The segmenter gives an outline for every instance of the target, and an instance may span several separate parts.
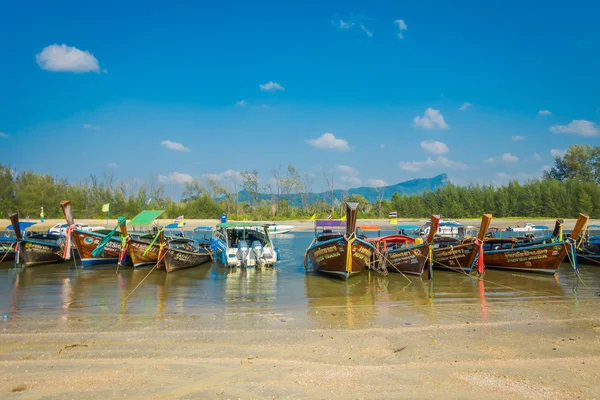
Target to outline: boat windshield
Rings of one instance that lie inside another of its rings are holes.
[[[240,241],[244,240],[250,244],[255,241],[259,241],[263,247],[267,247],[269,243],[268,237],[265,232],[265,228],[261,226],[254,227],[235,227],[227,228],[227,237],[228,247],[236,247]]]

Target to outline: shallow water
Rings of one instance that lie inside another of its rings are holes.
[[[282,259],[274,269],[240,269],[228,270],[217,265],[205,264],[198,267],[167,274],[162,270],[122,268],[117,270],[116,265],[109,265],[83,268],[74,266],[73,262],[27,268],[14,268],[11,263],[0,264],[0,314],[7,318],[37,316],[63,317],[124,315],[143,316],[184,315],[201,315],[217,312],[252,313],[274,313],[284,310],[294,310],[318,320],[319,309],[343,309],[345,325],[353,325],[381,318],[385,315],[425,306],[462,304],[481,307],[482,314],[487,306],[501,302],[560,301],[576,306],[581,300],[600,300],[600,267],[580,266],[580,279],[572,271],[570,264],[564,263],[556,276],[550,276],[487,270],[483,281],[459,273],[436,270],[432,281],[395,274],[382,276],[370,270],[346,282],[310,273],[305,273],[303,262],[304,251],[312,239],[312,233],[300,232],[276,236],[274,240],[282,255]],[[337,313],[327,312],[328,318]]]

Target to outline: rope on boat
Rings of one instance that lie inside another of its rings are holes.
[[[162,229],[160,229],[156,235],[150,243],[143,253],[143,256],[146,256],[147,254],[153,246],[160,235],[164,230],[164,228]]]
[[[475,276],[466,272],[461,268],[457,268],[438,262],[436,262],[445,268],[461,273],[466,276],[473,280],[483,281],[484,283],[488,283],[496,286],[522,293],[531,295],[535,295],[537,292],[532,292],[519,289],[509,286],[505,285],[486,279],[481,276]]]
[[[590,291],[592,291],[583,280],[580,275],[577,266],[577,262],[573,244],[571,242],[571,249],[567,248],[566,243],[564,241],[563,245],[565,248],[568,257],[570,262],[574,269],[575,275],[576,275],[578,279],[584,286],[584,287]],[[571,251],[573,254],[573,260],[571,256],[571,255]]]
[[[12,249],[13,245],[17,245],[16,244],[16,242],[13,244],[11,243],[9,247],[9,250],[7,250],[2,258],[1,260],[0,258],[0,263],[2,263],[9,253],[10,249]],[[15,255],[16,257],[16,254]]]

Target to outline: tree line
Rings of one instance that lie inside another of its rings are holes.
[[[593,218],[600,218],[600,148],[587,145],[572,145],[562,157],[556,157],[554,166],[539,179],[533,179],[521,184],[516,179],[504,185],[478,185],[458,186],[450,183],[436,190],[410,195],[394,193],[386,200],[383,189],[374,204],[358,194],[334,198],[333,176],[324,176],[331,196],[318,200],[311,197],[314,177],[300,174],[292,165],[274,170],[268,184],[261,184],[262,179],[257,170],[234,173],[225,176],[207,175],[202,180],[196,179],[186,183],[179,202],[165,194],[165,184],[157,180],[142,181],[117,181],[113,175],[107,174],[100,177],[92,175],[82,181],[72,184],[65,179],[28,171],[17,173],[7,165],[0,165],[0,218],[7,218],[11,212],[18,212],[21,217],[39,218],[40,207],[44,207],[45,218],[61,218],[60,201],[64,199],[71,200],[76,218],[105,218],[106,214],[101,211],[103,204],[110,203],[110,215],[132,217],[144,209],[164,209],[166,219],[183,215],[187,218],[217,218],[223,212],[229,213],[230,219],[266,220],[275,219],[305,219],[315,215],[319,218],[333,217],[338,218],[342,215],[346,201],[357,201],[360,205],[359,218],[371,218],[386,217],[390,211],[397,211],[399,218],[425,218],[435,213],[450,218],[480,217],[483,213],[491,213],[496,217],[576,217],[579,212],[586,212]],[[290,196],[296,193],[301,195],[301,205],[295,206],[290,203]],[[239,201],[241,189],[245,191],[248,201]]]

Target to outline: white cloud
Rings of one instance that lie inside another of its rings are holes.
[[[413,119],[414,125],[426,129],[447,129],[448,127],[441,112],[438,110],[430,108],[427,108],[423,117],[418,116]]]
[[[118,166],[118,164],[114,162],[109,162],[107,165],[108,167],[113,168],[117,168]]]
[[[427,152],[435,154],[443,154],[448,153],[449,149],[445,143],[438,141],[421,141],[420,145],[422,149],[423,149]]]
[[[314,139],[310,139],[305,141],[310,145],[316,148],[325,149],[331,149],[339,151],[350,151],[350,148],[346,140],[336,138],[333,134],[329,133],[324,133],[321,137]]]
[[[8,134],[4,132],[0,132],[0,138],[8,138],[9,136]]]
[[[451,169],[459,169],[463,170],[467,168],[466,164],[460,162],[456,162],[442,156],[440,156],[435,159],[429,158],[423,161],[401,162],[399,164],[400,169],[407,171],[417,172],[424,168],[441,167]]]
[[[373,36],[373,32],[368,30],[362,23],[360,25],[361,29],[367,36],[371,37]]]
[[[348,21],[339,20],[339,24],[338,25],[340,29],[347,29],[351,28],[356,25],[355,24],[354,22]]]
[[[345,182],[349,185],[359,185],[363,182],[362,181],[359,177],[355,176],[341,176],[341,178],[340,179]]]
[[[241,106],[239,107],[244,107],[246,104],[247,103],[246,100],[241,100],[237,102],[236,101],[236,105]]]
[[[556,149],[551,149],[550,152],[551,156],[554,157],[564,157],[565,153],[566,155],[566,150]]]
[[[359,171],[355,168],[350,166],[344,165],[336,165],[336,168],[341,172],[346,175],[353,176],[357,176],[359,175]]]
[[[508,174],[503,172],[500,172],[495,174],[496,177],[502,180],[511,180],[512,178],[512,176]]]
[[[536,152],[537,153],[533,153],[533,159],[536,161],[541,161],[542,159],[541,155],[540,154]]]
[[[506,153],[502,155],[502,161],[507,162],[515,162],[519,161],[519,159],[518,157],[513,155],[510,153]]]
[[[36,55],[36,60],[38,64],[42,69],[57,72],[73,72],[77,73],[94,72],[100,72],[99,62],[92,54],[87,51],[83,51],[71,46],[54,44],[44,48],[41,53]]]
[[[567,125],[555,125],[550,128],[550,131],[554,133],[568,133],[580,135],[584,136],[589,137],[600,135],[600,129],[596,128],[595,123],[591,121],[585,120],[573,120]]]
[[[512,140],[515,141],[520,141],[525,140],[525,136],[515,135],[516,136],[512,136]]]
[[[386,186],[386,182],[384,180],[378,179],[370,179],[366,181],[366,183],[367,185],[375,188]]]
[[[258,107],[260,108],[263,109],[267,109],[270,107],[266,104],[262,104]]]
[[[177,142],[173,142],[168,140],[165,140],[161,142],[161,146],[162,145],[168,149],[176,151],[184,152],[188,152],[191,150],[182,144]]]
[[[192,182],[194,179],[191,175],[184,173],[176,172],[174,172],[169,175],[159,175],[158,178],[159,182],[164,183],[175,183],[180,184]]]
[[[283,86],[276,82],[269,81],[268,83],[263,84],[259,84],[260,90],[265,91],[272,91],[272,92],[280,90],[286,90]]]
[[[547,110],[541,110],[538,112],[538,116],[544,116],[551,115],[552,113],[551,111]]]
[[[398,19],[394,21],[398,26],[399,30],[407,30],[407,26],[404,20],[402,19]]]
[[[385,144],[380,144],[380,148],[382,149],[385,148]]]
[[[397,35],[399,39],[403,39],[403,36],[402,31],[403,31],[407,30],[407,26],[404,20],[402,19],[398,19],[393,22],[397,25],[400,32]]]
[[[488,157],[490,158],[484,160],[483,163],[486,164],[492,164],[501,161],[505,163],[511,163],[519,161],[519,159],[517,156],[513,155],[510,153],[504,153],[502,156],[498,157]]]
[[[83,128],[86,129],[98,130],[102,127],[94,125],[90,124],[83,124]]]
[[[458,110],[463,111],[472,106],[472,104],[467,102],[464,102],[459,108]]]

